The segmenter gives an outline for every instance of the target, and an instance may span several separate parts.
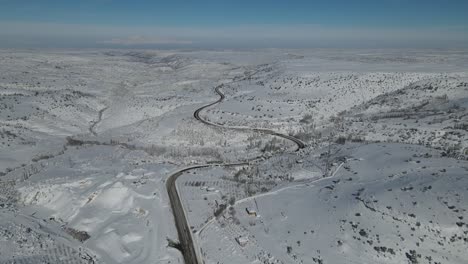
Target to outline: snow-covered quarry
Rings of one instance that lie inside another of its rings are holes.
[[[292,50],[266,49],[251,51],[88,50],[0,50],[0,263],[256,263],[396,263],[468,263],[468,74],[468,51],[356,50]],[[177,192],[181,203],[180,212],[176,212],[171,190]],[[188,242],[199,260],[188,260]],[[180,222],[188,225],[186,234],[181,234]]]

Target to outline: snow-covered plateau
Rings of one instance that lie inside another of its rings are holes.
[[[468,85],[468,50],[298,50],[264,49],[255,50],[0,50],[0,263],[204,263],[208,264],[263,263],[333,264],[468,263]]]

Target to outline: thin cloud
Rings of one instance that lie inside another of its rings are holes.
[[[147,36],[130,36],[125,38],[113,38],[109,40],[97,41],[98,44],[122,45],[124,46],[147,45],[165,45],[169,44],[178,45],[183,45],[192,44],[193,42],[189,40],[182,40],[170,38],[153,37]]]

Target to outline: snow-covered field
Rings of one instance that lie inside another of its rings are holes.
[[[440,157],[440,152],[419,146],[383,143],[364,145],[351,144],[341,146],[333,158],[344,157],[343,164],[336,169],[331,177],[301,184],[241,200],[222,218],[205,228],[200,237],[205,253],[212,262],[247,263],[258,259],[263,263],[452,263],[466,263],[468,256],[465,249],[468,242],[467,211],[468,162]],[[248,238],[248,243],[242,247],[233,239],[240,237]],[[249,215],[246,210],[252,208],[257,212],[257,216]]]
[[[168,245],[167,239],[177,242],[178,237],[165,184],[171,172],[195,164],[251,161],[249,165],[226,167],[216,166],[184,172],[176,182],[195,241],[206,263],[468,263],[468,215],[465,206],[468,202],[468,53],[463,51],[341,50],[273,50],[248,51],[194,51],[64,50],[58,51],[0,50],[0,263],[183,263],[182,253]],[[299,138],[308,145],[297,153],[286,140],[252,131],[233,130],[228,127],[266,128]],[[202,111],[199,117],[227,128],[207,126],[194,118],[194,110],[219,99],[213,88],[220,85],[225,100]]]

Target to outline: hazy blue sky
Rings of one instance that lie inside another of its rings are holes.
[[[115,0],[0,0],[0,46],[51,46],[72,47],[115,46],[220,47],[464,47],[468,46],[468,1],[462,0],[303,0],[201,0],[185,1],[179,0],[153,1],[135,0],[131,1]]]

